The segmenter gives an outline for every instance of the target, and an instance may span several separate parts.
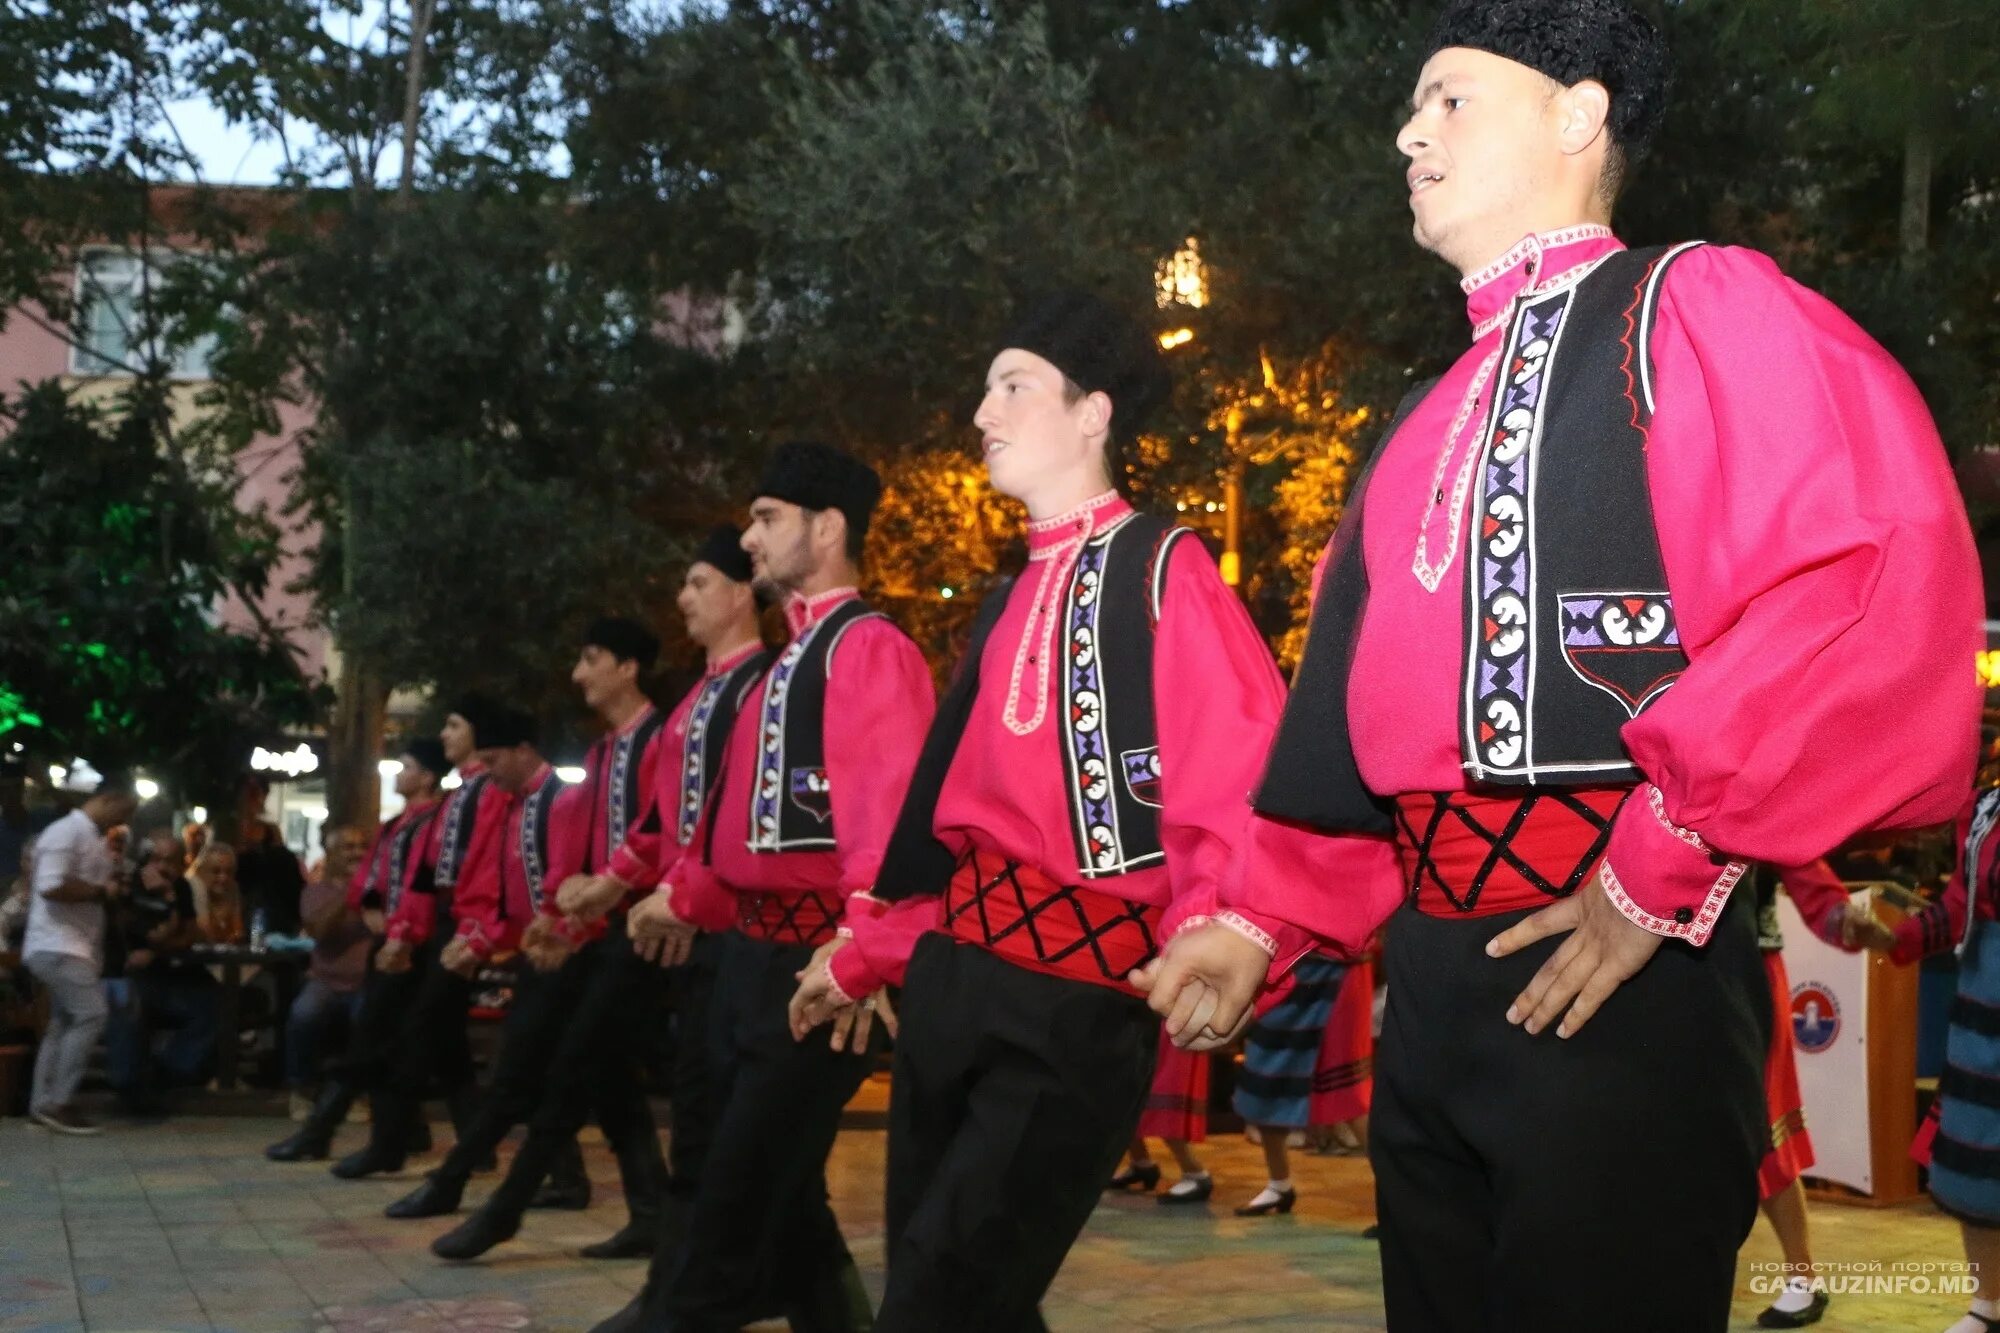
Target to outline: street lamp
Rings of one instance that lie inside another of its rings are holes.
[[[1201,257],[1198,240],[1190,235],[1182,247],[1171,256],[1161,261],[1156,270],[1157,304],[1163,310],[1177,305],[1199,310],[1208,304],[1209,296],[1206,266]]]

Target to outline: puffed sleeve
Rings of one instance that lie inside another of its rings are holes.
[[[1622,730],[1625,744],[1646,780],[1617,816],[1603,871],[1607,890],[1627,917],[1657,933],[1703,944],[1747,861],[1802,865],[1862,830],[1921,826],[1946,820],[1959,807],[1973,771],[1980,700],[1972,657],[1982,643],[1980,574],[1962,501],[1924,401],[1894,359],[1831,303],[1785,278],[1768,258],[1752,251],[1702,246],[1668,269],[1652,347],[1657,402],[1646,449],[1654,516],[1688,667],[1671,690]]]

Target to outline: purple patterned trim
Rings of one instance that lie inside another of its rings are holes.
[[[718,674],[704,685],[690,713],[683,745],[677,839],[681,846],[689,845],[696,828],[707,788],[705,765],[705,739],[716,710],[730,680],[730,672]]]
[[[1529,767],[1527,732],[1530,681],[1536,656],[1532,613],[1533,465],[1546,404],[1547,369],[1573,293],[1564,291],[1522,310],[1509,337],[1482,452],[1468,553],[1471,564],[1467,587],[1474,633],[1469,634],[1471,663],[1464,706],[1462,746],[1475,775],[1485,770],[1524,771]]]

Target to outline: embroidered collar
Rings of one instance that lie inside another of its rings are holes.
[[[763,647],[760,640],[754,638],[719,658],[712,656],[708,658],[704,674],[708,677],[724,674],[748,659]]]
[[[1623,247],[1609,228],[1598,224],[1583,224],[1558,230],[1528,235],[1495,261],[1460,282],[1467,299],[1467,315],[1474,328],[1475,342],[1505,323],[1518,299],[1542,294],[1587,270],[1583,267]]]
[[[475,757],[467,759],[457,766],[456,771],[461,779],[461,783],[468,782],[486,773],[486,766]]]
[[[407,803],[399,817],[400,823],[406,824],[410,821],[425,814],[440,804],[442,797],[422,802]]]
[[[843,586],[808,596],[793,595],[785,604],[785,615],[793,636],[798,635],[811,625],[821,620],[842,603],[859,597],[859,590],[852,586]]]
[[[554,774],[554,770],[552,766],[544,762],[520,792],[519,799],[523,799],[537,791],[550,780]]]
[[[1115,490],[1108,490],[1063,513],[1049,518],[1031,521],[1028,525],[1029,559],[1034,560],[1049,559],[1081,534],[1099,530],[1111,521],[1130,511],[1130,507]]]

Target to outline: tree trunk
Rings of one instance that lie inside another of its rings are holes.
[[[1930,228],[1930,199],[1936,141],[1927,126],[1920,118],[1912,121],[1906,133],[1904,175],[1900,224],[1900,248],[1904,264],[1909,267],[1921,263],[1927,251]]]
[[[414,188],[418,131],[420,122],[428,31],[433,17],[435,0],[412,0],[409,48],[406,55],[405,92],[402,126],[402,160],[398,191],[399,200],[406,202]]]
[[[343,654],[337,686],[338,696],[329,737],[328,812],[332,826],[352,824],[371,830],[378,821],[380,806],[380,776],[378,766],[386,716],[387,689],[355,656]]]

